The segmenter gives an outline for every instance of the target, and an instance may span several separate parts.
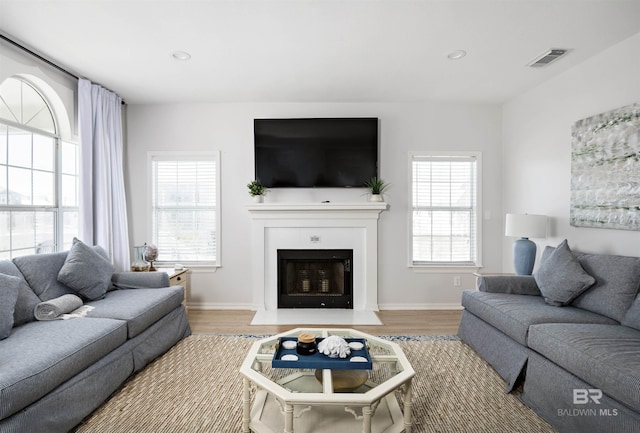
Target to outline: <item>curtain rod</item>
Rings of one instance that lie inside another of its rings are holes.
[[[66,69],[42,56],[30,49],[15,41],[1,33],[0,34],[0,38],[30,55],[52,67],[78,80],[82,78],[75,74],[71,72]],[[121,104],[126,105],[125,101],[123,99]]]
[[[47,59],[28,48],[9,38],[3,34],[0,33],[0,38],[2,39],[32,56],[45,63],[66,74],[76,79],[81,79],[77,75],[69,71]]]

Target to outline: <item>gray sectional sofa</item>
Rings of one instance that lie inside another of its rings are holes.
[[[181,286],[170,287],[166,273],[114,273],[101,247],[88,247],[77,240],[69,252],[25,256],[0,262],[0,433],[50,433],[70,431],[114,392],[133,374],[191,333],[183,304],[184,290]],[[83,316],[66,320],[35,320],[34,309],[44,301],[55,302],[70,293],[84,300]]]
[[[544,250],[539,269],[531,276],[486,275],[478,278],[478,291],[464,291],[462,301],[464,309],[458,335],[493,367],[506,382],[506,392],[517,392],[520,399],[560,432],[592,433],[625,433],[640,432],[640,298],[638,294],[640,283],[640,258],[608,255],[572,253],[565,241],[556,248],[548,247]]]

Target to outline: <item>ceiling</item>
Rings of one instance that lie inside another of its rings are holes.
[[[640,31],[640,0],[74,0],[0,0],[0,32],[70,70],[119,93],[130,104],[192,102],[405,102],[438,101],[473,103],[502,103]],[[571,48],[571,53],[543,69],[524,66],[549,48]],[[461,48],[469,53],[462,60],[448,60],[447,54]],[[190,61],[176,61],[170,54],[177,50],[190,52]]]

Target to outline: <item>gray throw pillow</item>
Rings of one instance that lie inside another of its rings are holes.
[[[14,327],[30,322],[35,320],[34,310],[36,305],[41,302],[41,301],[22,278],[16,278],[17,282],[15,283],[19,285],[19,293],[14,312]]]
[[[74,238],[73,245],[68,254],[64,264],[58,274],[57,280],[71,288],[84,298],[90,300],[102,298],[105,294],[110,284],[111,277],[115,269],[113,265],[104,257],[94,249],[79,240]]]
[[[19,292],[19,285],[15,282],[18,278],[10,276],[4,274],[0,274],[0,340],[7,338],[10,334],[14,323],[14,311]]]
[[[621,322],[622,325],[636,329],[640,331],[640,294],[626,313]]]
[[[540,266],[538,270],[534,273],[534,277],[544,299],[547,304],[555,306],[562,306],[567,305],[595,283],[595,279],[585,271],[571,251],[565,239],[548,257]]]

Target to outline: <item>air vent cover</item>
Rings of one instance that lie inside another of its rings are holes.
[[[553,48],[546,51],[542,54],[527,64],[527,66],[534,67],[540,67],[548,65],[569,52],[569,49],[563,49]]]

